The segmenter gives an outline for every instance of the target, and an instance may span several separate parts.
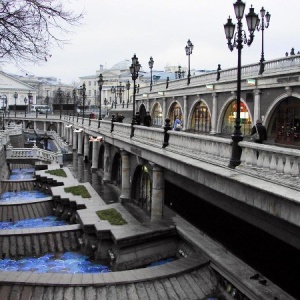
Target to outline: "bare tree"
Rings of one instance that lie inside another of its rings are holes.
[[[52,46],[61,46],[68,41],[62,38],[65,34],[69,32],[68,28],[74,25],[78,25],[82,15],[65,9],[61,0],[0,0],[0,59],[7,61],[13,61],[18,64],[25,61],[36,62],[43,60],[46,61],[51,55],[49,52]],[[67,1],[63,0],[65,5]]]

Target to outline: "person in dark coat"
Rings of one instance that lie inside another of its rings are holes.
[[[151,117],[149,112],[147,110],[146,115],[144,118],[144,126],[146,126],[150,127],[151,125]]]
[[[254,142],[262,144],[266,139],[267,141],[267,131],[265,126],[263,125],[261,120],[257,120],[256,123],[256,125],[252,127],[251,134],[252,138],[258,132],[259,137],[254,139]]]
[[[139,112],[136,112],[135,121],[136,121],[136,125],[140,125],[141,121],[141,118]]]

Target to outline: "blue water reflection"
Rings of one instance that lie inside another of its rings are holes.
[[[22,169],[12,169],[11,174],[9,177],[10,180],[17,180],[28,179],[32,179],[34,174],[35,170],[34,168],[24,168]]]
[[[10,192],[5,192],[1,194],[0,198],[0,202],[21,201],[29,200],[34,200],[38,198],[44,198],[49,196],[43,192],[36,190],[30,190],[32,191],[28,191]]]
[[[14,222],[0,222],[0,230],[3,229],[11,229],[30,228],[35,228],[46,227],[59,226],[68,225],[68,223],[67,222],[63,220],[59,220],[57,217],[53,216],[48,216],[46,217],[34,219],[27,219]]]
[[[171,257],[169,258],[153,262],[146,266],[148,267],[152,267],[166,264],[167,263],[171,262],[175,260],[175,258]]]
[[[0,271],[30,271],[40,273],[68,273],[72,274],[79,273],[106,273],[111,271],[106,265],[96,264],[89,260],[87,256],[81,254],[76,252],[67,252],[59,255],[47,254],[38,258],[24,258],[17,260],[9,259],[9,258],[0,260]]]

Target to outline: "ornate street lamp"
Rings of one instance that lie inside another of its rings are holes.
[[[31,91],[29,91],[27,95],[28,95],[28,113],[30,113],[30,105],[32,102],[33,96]]]
[[[70,93],[71,92],[67,92],[66,98],[67,106],[67,117],[68,115],[68,109],[69,111],[68,106],[69,102],[71,98]]]
[[[60,120],[62,116],[62,98],[63,92],[59,86],[57,93],[58,100],[60,105]]]
[[[262,7],[260,11],[261,21],[258,17],[257,31],[261,30],[262,32],[262,46],[260,64],[259,75],[261,75],[264,71],[264,33],[264,29],[269,27],[270,17],[272,16],[268,13],[270,12],[265,13],[265,9]]]
[[[49,94],[49,90],[47,90],[47,96],[45,98],[45,104],[47,105],[46,112],[46,119],[48,116],[49,103],[50,101],[49,96],[48,92]]]
[[[114,94],[114,99],[115,99],[113,103],[112,102],[112,107],[113,109],[113,104],[115,104],[115,109],[116,107],[117,102],[116,99],[116,89],[113,85],[111,88],[111,94]]]
[[[77,108],[76,93],[76,89],[74,88],[72,93],[73,97],[73,122],[74,120],[74,116],[76,112],[77,114]]]
[[[84,122],[85,110],[85,106],[86,90],[86,86],[84,82],[83,84],[80,88],[79,90],[80,90],[82,96],[83,102],[83,110],[82,121],[82,125]]]
[[[25,96],[24,100],[25,108],[25,116],[26,118],[26,114],[27,102],[27,98]]]
[[[175,71],[175,78],[177,79],[184,78],[185,71],[181,71],[181,67],[179,64],[178,69],[179,70]]]
[[[14,94],[15,103],[14,107],[15,113],[15,118],[16,116],[16,101],[18,97],[18,93],[16,91]]]
[[[185,48],[186,54],[188,57],[188,79],[187,83],[189,86],[190,82],[190,78],[191,76],[190,69],[190,56],[192,53],[194,46],[190,40],[190,38],[187,42],[187,44]]]
[[[130,84],[129,79],[126,84],[127,94],[127,107],[128,109],[130,98],[129,100],[129,96]]]
[[[149,62],[148,63],[150,70],[151,77],[150,86],[150,92],[152,89],[152,82],[153,84],[152,79],[152,71],[154,63],[154,61],[151,55]]]
[[[101,117],[102,112],[101,109],[102,105],[101,100],[101,96],[103,84],[104,82],[102,73],[101,75],[100,73],[98,81],[99,91],[99,109],[98,124],[98,129],[100,126],[100,122],[102,119],[102,115]]]
[[[135,53],[134,56],[132,58],[132,63],[130,67],[130,72],[132,76],[133,84],[134,82],[133,91],[133,109],[132,113],[133,113],[132,117],[131,130],[130,138],[132,138],[134,135],[134,126],[136,123],[135,108],[135,104],[136,86],[136,79],[138,78],[138,74],[140,70],[141,66]]]
[[[237,81],[237,108],[235,124],[235,129],[232,135],[232,152],[229,167],[234,168],[241,163],[240,159],[242,150],[237,144],[244,139],[240,129],[241,127],[240,123],[241,91],[241,52],[243,45],[247,43],[249,47],[253,41],[254,37],[254,32],[256,28],[258,20],[258,15],[254,13],[254,8],[251,7],[248,14],[246,15],[246,19],[250,35],[248,40],[246,36],[246,32],[242,28],[242,20],[244,13],[245,3],[240,0],[237,0],[234,4],[234,8],[236,17],[238,22],[237,25],[237,31],[235,34],[235,24],[232,23],[232,19],[229,17],[226,24],[224,24],[224,28],[228,46],[231,52],[236,47],[238,51]],[[231,41],[234,36],[233,44]]]
[[[122,93],[124,92],[125,88],[122,84],[121,82],[118,83],[120,84],[116,86],[116,92],[120,99],[120,104],[122,104]]]

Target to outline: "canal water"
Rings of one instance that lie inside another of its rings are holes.
[[[77,152],[73,152],[73,160],[67,161],[64,162],[64,167],[68,167],[72,174],[80,183],[89,182],[102,199],[108,204],[118,202],[119,194],[116,187],[112,184],[107,183],[103,183],[102,178],[100,171],[91,171],[91,162],[84,162],[83,157],[78,155]]]

